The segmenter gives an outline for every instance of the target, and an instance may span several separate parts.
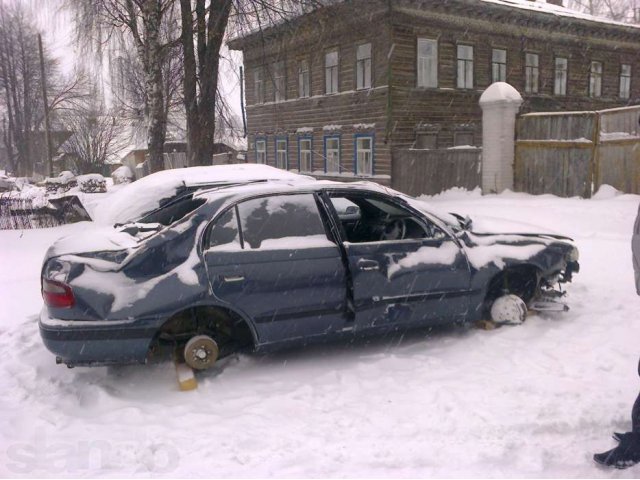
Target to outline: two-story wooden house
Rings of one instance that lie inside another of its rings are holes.
[[[640,26],[626,25],[577,13],[554,4],[525,0],[348,0],[323,7],[285,23],[229,41],[229,46],[244,53],[246,104],[250,161],[306,172],[325,178],[369,178],[393,186],[392,167],[394,152],[408,148],[439,149],[481,144],[481,112],[478,101],[481,94],[492,82],[505,81],[514,86],[526,100],[521,111],[594,110],[640,103]]]

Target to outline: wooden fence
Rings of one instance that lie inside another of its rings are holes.
[[[640,106],[599,111],[579,112],[536,113],[524,115],[518,119],[514,177],[515,189],[533,194],[550,193],[564,197],[579,196],[588,198],[603,184],[609,184],[619,190],[630,193],[640,193]]]
[[[395,151],[393,155],[392,170],[392,187],[409,195],[436,194],[453,187],[461,187],[471,190],[481,185],[481,148],[468,147],[436,150],[419,150],[415,149]]]

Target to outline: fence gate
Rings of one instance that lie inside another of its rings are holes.
[[[579,196],[588,198],[604,183],[628,193],[640,193],[640,107],[625,107],[600,111],[531,113],[518,118],[514,178],[515,189],[533,194],[549,193],[564,197]]]

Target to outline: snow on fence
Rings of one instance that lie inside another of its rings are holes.
[[[27,198],[16,196],[10,193],[0,194],[0,230],[17,229],[15,230],[52,227],[62,225],[64,222],[62,218],[50,211],[43,209],[42,205],[37,205],[37,199]]]
[[[454,147],[456,148],[431,150],[427,149],[411,149],[394,152],[392,165],[393,171],[392,177],[393,181],[392,187],[410,195],[419,195],[424,194],[433,195],[454,187],[461,187],[472,190],[481,185],[481,149],[474,147]]]
[[[580,196],[588,198],[604,183],[628,193],[640,193],[640,107],[625,107],[608,110],[577,112],[551,112],[527,114],[518,118],[515,166],[515,189],[534,194],[551,193],[562,197]]]

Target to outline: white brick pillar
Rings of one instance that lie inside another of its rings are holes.
[[[523,101],[521,96],[515,88],[504,82],[495,82],[486,89],[481,96],[479,102],[483,112],[482,124],[483,138],[482,167],[482,190],[485,194],[494,192],[498,193],[506,189],[513,189],[514,172],[515,136],[515,124],[516,116]]]

